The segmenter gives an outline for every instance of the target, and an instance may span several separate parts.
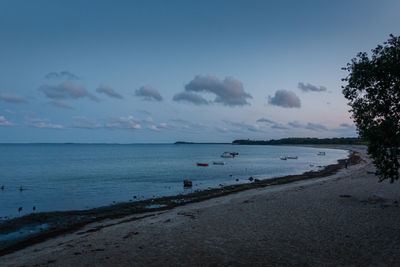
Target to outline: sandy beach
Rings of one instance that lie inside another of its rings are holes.
[[[386,181],[378,184],[378,179],[374,174],[374,168],[364,149],[356,149],[363,160],[358,164],[340,170],[331,176],[248,190],[174,208],[169,210],[144,213],[116,219],[109,219],[89,224],[74,232],[58,236],[0,257],[0,266],[210,266],[239,266],[243,265],[262,266],[282,265],[321,266],[353,265],[360,266],[400,266],[400,229],[396,224],[400,219],[399,207],[400,195],[400,183],[390,184]]]

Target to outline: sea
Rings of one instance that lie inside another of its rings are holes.
[[[136,201],[165,196],[190,193],[199,190],[241,183],[249,183],[249,177],[263,179],[320,170],[325,166],[337,163],[337,160],[348,157],[348,150],[292,146],[256,146],[221,144],[60,144],[0,144],[0,222],[35,212],[45,212],[89,209],[123,202]],[[220,158],[222,152],[237,152],[238,156],[231,158]],[[183,183],[186,179],[192,181],[193,188],[184,188]],[[281,160],[280,156],[297,156],[298,159]],[[225,165],[214,165],[212,161],[223,161]],[[208,163],[210,166],[197,166],[197,163]],[[325,156],[319,156],[317,152],[325,152]]]

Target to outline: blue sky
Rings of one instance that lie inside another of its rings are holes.
[[[399,1],[155,1],[14,1],[1,0],[0,6],[0,142],[72,142],[153,143],[178,141],[229,142],[237,138],[263,139],[310,136],[315,137],[356,136],[345,99],[341,93],[341,79],[347,74],[341,70],[359,51],[368,51],[389,38],[389,33],[400,35]]]

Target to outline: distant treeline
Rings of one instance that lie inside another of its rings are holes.
[[[357,138],[325,138],[321,139],[317,138],[285,138],[281,139],[275,140],[274,139],[266,141],[260,140],[234,140],[231,144],[238,145],[301,145],[308,144],[312,145],[319,144],[324,145],[329,144],[358,145],[366,145],[367,143],[363,139]]]

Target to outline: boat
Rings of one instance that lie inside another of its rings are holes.
[[[298,156],[287,156],[287,159],[298,159]]]
[[[209,164],[207,163],[197,163],[197,166],[201,166],[206,167],[204,166],[209,166]]]
[[[238,156],[240,154],[237,152],[231,152],[230,154],[233,156]]]
[[[289,158],[286,156],[281,156],[280,159],[283,160],[287,160]]]
[[[321,156],[325,156],[327,154],[324,152],[318,152],[317,156],[318,155]]]
[[[229,152],[225,152],[220,156],[223,158],[233,158],[234,156]]]
[[[213,164],[216,165],[225,165],[225,162],[221,161],[213,161]]]

